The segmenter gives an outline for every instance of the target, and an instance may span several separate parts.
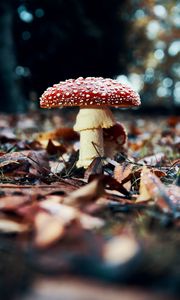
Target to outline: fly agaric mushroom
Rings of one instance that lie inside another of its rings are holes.
[[[109,128],[115,125],[115,120],[112,113],[107,106],[120,107],[134,107],[140,105],[140,97],[132,88],[109,78],[105,79],[101,77],[88,77],[86,78],[80,77],[76,79],[71,79],[61,82],[50,87],[44,92],[40,99],[40,106],[43,108],[51,108],[69,106],[79,106],[80,110],[78,114],[74,128],[74,130],[80,132],[80,148],[79,159],[77,163],[77,167],[82,167],[87,168],[95,157],[104,157],[103,132],[103,128]]]

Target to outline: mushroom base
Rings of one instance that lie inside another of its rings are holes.
[[[103,157],[104,155],[103,132],[103,128],[109,128],[115,125],[115,120],[113,116],[111,111],[105,107],[100,108],[81,108],[77,116],[76,123],[73,130],[80,132],[80,148],[79,159],[77,163],[77,167],[82,167],[86,168],[90,165],[94,158],[99,157]]]
[[[90,165],[94,158],[98,157],[102,157],[104,156],[103,137],[103,130],[101,129],[92,129],[88,130],[84,130],[80,132],[80,148],[79,159],[76,165],[78,166],[76,167],[82,167],[86,168]]]

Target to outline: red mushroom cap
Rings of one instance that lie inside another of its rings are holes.
[[[76,79],[71,79],[61,82],[50,87],[43,93],[40,99],[40,106],[43,108],[50,108],[68,106],[95,107],[104,106],[134,107],[141,104],[139,95],[130,87],[124,84],[118,82],[109,78],[105,79],[101,77],[88,77],[86,78],[80,77]]]

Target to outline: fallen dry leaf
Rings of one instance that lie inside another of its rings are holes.
[[[59,140],[61,139],[69,141],[78,140],[79,136],[80,135],[71,128],[65,127],[63,128],[59,128],[53,131],[46,132],[42,132],[37,135],[36,138],[37,141],[41,142],[45,140]]]
[[[166,188],[166,191],[169,197],[173,204],[174,205],[179,209],[180,209],[180,188],[179,186],[171,185],[170,186]]]
[[[79,219],[81,226],[82,224],[83,229],[91,230],[94,229],[98,229],[104,226],[105,224],[104,220],[101,219],[97,217],[91,216],[87,214],[79,212]]]
[[[104,192],[104,188],[101,180],[96,179],[91,182],[87,184],[79,189],[71,193],[64,199],[64,203],[68,205],[71,205],[75,207],[83,207],[95,201],[100,197],[102,196]]]
[[[121,183],[122,183],[124,187],[126,185],[124,184],[130,181],[134,181],[133,182],[135,181],[138,185],[138,182],[141,176],[141,173],[143,169],[143,167],[141,167],[137,169],[133,169],[132,167],[132,172],[130,173],[129,174],[127,177],[123,178]],[[156,168],[151,167],[147,166],[148,169],[158,177],[161,177],[159,178],[166,176],[166,173],[163,171]]]
[[[39,212],[35,217],[34,225],[35,229],[35,236],[34,241],[35,245],[39,248],[45,248],[50,246],[53,244],[63,236],[64,232],[64,225],[60,218],[45,212]]]
[[[29,230],[29,225],[27,224],[22,223],[6,218],[0,218],[0,232],[5,233],[21,233],[25,232]]]
[[[0,211],[14,211],[21,206],[28,203],[32,202],[32,197],[29,195],[21,195],[15,196],[17,195],[12,195],[10,196],[6,196],[0,197]]]
[[[104,246],[104,259],[107,264],[114,265],[118,265],[126,263],[138,254],[140,250],[140,248],[138,244],[133,237],[123,235],[114,237],[107,242]]]
[[[57,160],[55,161],[49,161],[49,164],[51,173],[56,174],[60,174],[62,171],[66,166],[64,162]]]
[[[175,206],[173,202],[169,196],[167,192],[167,190],[165,186],[156,175],[151,172],[148,168],[144,166],[141,175],[140,190],[140,194],[136,201],[138,202],[142,201],[146,201],[151,199],[165,212],[174,212],[175,208]]]
[[[58,216],[65,225],[69,224],[69,223],[77,218],[77,210],[73,207],[65,205],[61,203],[57,203],[57,199],[56,201],[48,200],[44,200],[46,201],[41,201],[39,204],[40,207],[46,210],[53,215],[54,215]]]
[[[78,155],[79,143],[79,135],[69,128],[62,128],[49,132],[44,132],[38,141],[35,136],[39,129],[45,131],[51,128],[65,126],[74,122],[75,117],[73,113],[67,114],[58,110],[58,114],[52,111],[42,114],[34,111],[22,116],[10,116],[2,114],[0,118],[0,127],[7,128],[4,132],[0,130],[0,219],[2,263],[7,274],[11,274],[9,267],[9,252],[16,250],[28,255],[28,266],[33,264],[33,272],[61,272],[63,277],[65,270],[78,272],[112,280],[121,280],[118,274],[126,274],[130,269],[130,280],[134,280],[136,285],[141,280],[151,286],[153,281],[158,290],[160,285],[175,288],[178,281],[175,273],[178,256],[178,238],[177,231],[180,226],[179,218],[180,210],[180,195],[178,166],[180,161],[178,155],[179,145],[179,125],[174,119],[170,128],[167,127],[167,118],[158,119],[158,124],[149,118],[138,115],[125,118],[126,112],[121,116],[128,129],[130,127],[128,142],[130,147],[122,147],[124,135],[124,131],[120,132],[114,131],[115,127],[108,130],[109,136],[104,136],[105,155],[110,156],[117,151],[116,156],[103,158],[96,158],[85,171],[75,167]],[[145,255],[141,261],[137,259],[141,253],[141,244]],[[133,263],[138,261],[138,268],[132,269],[131,258]],[[164,256],[159,255],[163,249],[167,251]],[[58,154],[65,153],[57,160]],[[142,272],[147,277],[141,279]],[[19,268],[22,262],[17,261]],[[148,197],[152,202],[148,204]],[[0,266],[0,272],[4,270]]]
[[[13,141],[17,139],[17,138],[13,131],[15,130],[13,129],[8,127],[6,128],[2,128],[0,131],[0,140],[4,139],[9,141]]]
[[[43,174],[48,173],[49,169],[49,164],[47,155],[46,151],[42,150],[38,151],[32,151],[34,150],[30,151],[28,151],[30,152],[24,155],[27,155],[27,159],[28,159],[32,167],[36,171],[41,174]]]
[[[163,152],[161,152],[150,156],[144,157],[145,158],[139,160],[138,163],[146,164],[151,166],[155,166],[159,163],[164,159],[165,155]]]
[[[109,175],[103,175],[101,178],[103,184],[106,189],[111,190],[115,190],[121,193],[122,194],[127,196],[130,197],[130,193],[129,192],[123,185],[123,183],[120,183],[114,178]]]
[[[102,159],[100,157],[96,157],[98,158],[95,158],[85,171],[84,178],[87,182],[92,181],[92,179],[96,178],[97,176],[98,175],[103,173],[102,163]]]
[[[150,168],[150,171],[156,175],[157,177],[162,178],[160,177],[165,177],[167,175],[166,172],[163,171],[155,168]]]
[[[156,292],[155,290],[149,289],[145,289],[144,287],[124,285],[116,285],[108,284],[102,281],[92,280],[88,280],[82,276],[80,278],[77,276],[66,276],[61,278],[53,276],[40,276],[33,284],[27,296],[28,297],[19,297],[19,300],[35,300],[35,296],[37,300],[47,299],[56,300],[58,299],[69,300],[122,300],[120,299],[127,300],[176,300],[178,299],[167,293]]]
[[[6,154],[0,157],[0,164],[2,169],[3,167],[3,172],[8,174],[15,169],[19,169],[20,167],[23,172],[23,170],[28,172],[30,167],[35,170],[36,173],[46,173],[49,168],[46,151],[42,150],[38,151],[30,150],[23,150],[25,151],[18,152],[14,152]]]
[[[134,165],[130,164],[123,163],[123,164],[115,166],[114,171],[114,177],[119,183],[123,183],[121,182],[126,179],[132,172],[133,166]],[[131,187],[131,182],[129,181],[127,181],[124,185],[125,188],[129,191]]]
[[[52,140],[48,140],[48,143],[46,149],[48,153],[48,154],[53,155],[57,154],[61,155],[66,152],[66,147],[63,145],[57,142]]]
[[[6,166],[10,165],[19,164],[19,162],[18,161],[10,160],[6,160],[8,161],[4,161],[0,162],[0,169],[2,169]]]
[[[104,221],[101,219],[97,217],[91,216],[87,214],[82,212],[78,209],[74,207],[62,204],[63,203],[57,203],[57,199],[56,198],[54,202],[50,201],[52,200],[47,200],[43,201],[39,204],[41,208],[45,209],[49,212],[54,216],[58,217],[60,219],[64,226],[70,225],[72,221],[77,220],[78,220],[81,225],[83,229],[92,230],[90,229],[100,228],[104,225]]]
[[[180,117],[178,116],[173,115],[175,116],[170,116],[167,120],[167,124],[171,127],[175,127],[179,122],[180,124]]]
[[[136,200],[136,202],[141,202],[148,201],[152,199],[152,197],[151,192],[150,194],[146,186],[147,184],[147,177],[150,171],[149,171],[147,167],[144,166],[142,169],[140,178],[140,182],[139,195]]]

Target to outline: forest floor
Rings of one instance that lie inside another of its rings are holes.
[[[105,158],[97,157],[86,170],[75,168],[78,157],[79,137],[72,129],[75,118],[75,111],[60,110],[55,112],[33,112],[26,115],[13,116],[1,115],[0,120],[0,276],[0,299],[43,300],[73,300],[126,299],[130,300],[159,299],[176,299],[180,291],[180,258],[179,254],[180,238],[180,174],[179,170],[180,160],[180,119],[175,116],[147,116],[131,114],[127,112],[115,112],[116,119],[124,124],[128,133],[128,140],[121,124],[113,131],[116,141],[112,136],[112,132],[104,131]]]

